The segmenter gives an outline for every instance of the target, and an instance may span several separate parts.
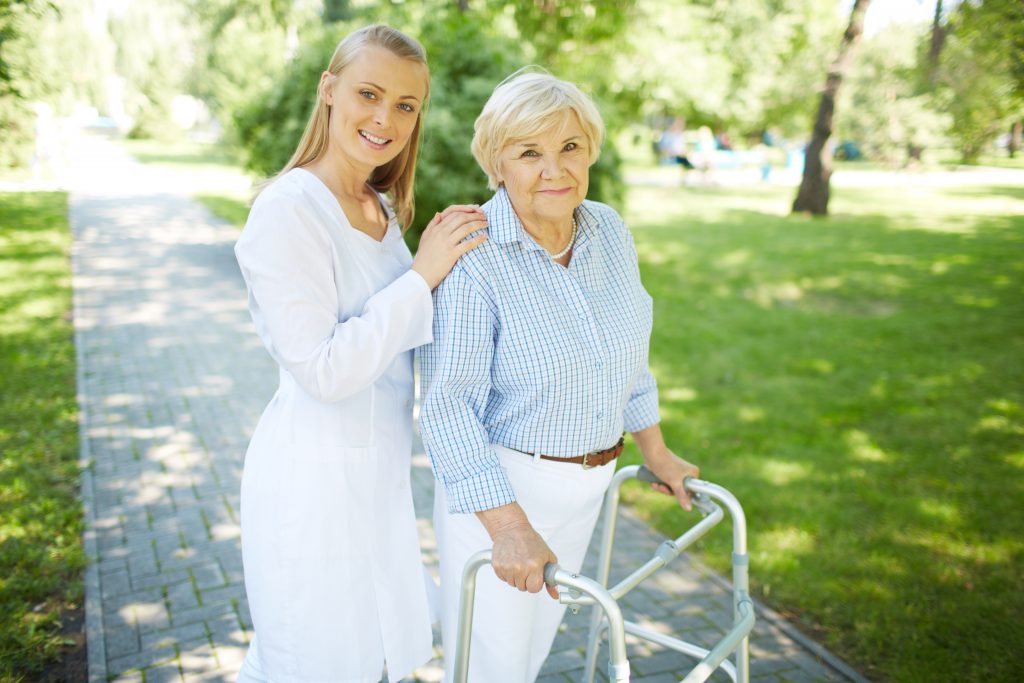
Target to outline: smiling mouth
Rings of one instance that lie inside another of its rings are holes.
[[[391,142],[392,140],[387,138],[379,137],[371,134],[366,131],[360,129],[359,132],[360,136],[372,143],[379,146],[383,146]]]

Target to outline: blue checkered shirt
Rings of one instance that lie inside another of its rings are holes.
[[[633,238],[617,212],[603,204],[586,200],[575,212],[579,232],[569,267],[561,267],[526,233],[503,187],[483,208],[489,218],[488,242],[463,256],[434,294],[433,343],[420,349],[423,396],[420,422],[424,443],[438,481],[445,487],[450,512],[474,512],[512,503],[517,499],[490,444],[557,457],[570,457],[612,446],[624,431],[637,431],[659,422],[657,386],[647,366],[653,302],[641,284]]]

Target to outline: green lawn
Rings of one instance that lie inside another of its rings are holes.
[[[236,172],[238,168],[240,160],[234,156],[223,146],[197,142],[179,141],[171,143],[153,140],[130,140],[124,139],[119,142],[130,154],[143,163],[198,172],[206,170]]]
[[[46,664],[60,659],[63,649],[76,643],[61,634],[61,617],[80,609],[83,596],[81,576],[86,561],[81,545],[82,519],[78,491],[79,481],[77,415],[69,258],[70,238],[67,220],[67,199],[64,193],[0,193],[0,363],[3,389],[0,393],[0,627],[0,680],[36,680]]]
[[[1024,152],[1018,152],[1012,159],[1009,155],[1006,149],[997,150],[989,148],[985,153],[981,154],[974,164],[964,165],[962,161],[962,156],[959,150],[951,148],[932,150],[931,154],[926,151],[926,155],[944,166],[954,168],[959,167],[982,166],[1012,168],[1024,168]]]
[[[978,160],[977,165],[1020,169],[1024,168],[1024,153],[1018,153],[1013,159],[1006,155],[984,155]]]
[[[241,228],[246,222],[249,211],[249,206],[248,202],[237,197],[208,193],[196,194],[194,198],[204,205],[216,216],[229,223]]]
[[[705,477],[734,490],[749,514],[753,592],[873,679],[900,681],[1018,680],[1015,652],[1024,651],[1024,540],[1024,295],[1024,188],[837,190],[828,220],[788,216],[793,188],[749,188],[631,188],[626,216],[636,237],[645,283],[656,301],[652,364],[659,379],[665,432],[677,451],[701,465]],[[625,495],[656,525],[672,535],[690,521],[665,498],[631,485]],[[727,573],[729,535],[721,530],[703,545],[705,560]],[[236,198],[211,195],[200,199],[239,226],[245,221],[245,204]]]
[[[749,519],[753,590],[873,678],[901,681],[1017,681],[1024,644],[1024,539],[1024,197],[1024,188],[988,187],[947,190],[839,190],[827,221],[785,216],[793,190],[768,188],[728,190],[634,189],[627,216],[636,236],[645,283],[656,301],[652,364],[660,383],[664,426],[671,444],[702,466],[704,477],[729,487],[744,504]],[[663,498],[633,486],[627,496],[667,533],[680,528],[683,515]],[[727,569],[729,534],[708,541],[706,559],[721,570]]]

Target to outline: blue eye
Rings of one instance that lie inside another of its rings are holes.
[[[402,103],[398,106],[405,111],[410,113],[414,113],[415,112],[415,108],[411,105],[407,103]]]
[[[358,92],[362,96],[367,99],[376,99],[376,95],[372,91],[366,90],[362,90]]]

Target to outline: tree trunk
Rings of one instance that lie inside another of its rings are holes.
[[[1012,125],[1010,139],[1008,149],[1010,158],[1015,158],[1017,151],[1021,149],[1022,139],[1022,129],[1024,129],[1024,122],[1018,121]]]
[[[945,37],[945,29],[941,24],[942,4],[942,0],[937,0],[935,10],[931,32],[931,37],[928,56],[928,74],[929,82],[932,87],[936,85],[938,74],[939,57],[941,52]]]
[[[811,140],[805,152],[805,163],[802,181],[793,205],[793,212],[808,212],[815,215],[826,215],[829,198],[829,183],[832,172],[832,162],[829,142],[831,138],[836,97],[841,83],[852,59],[853,52],[863,32],[864,17],[871,0],[855,0],[849,25],[842,38],[838,55],[830,66],[814,126]]]

